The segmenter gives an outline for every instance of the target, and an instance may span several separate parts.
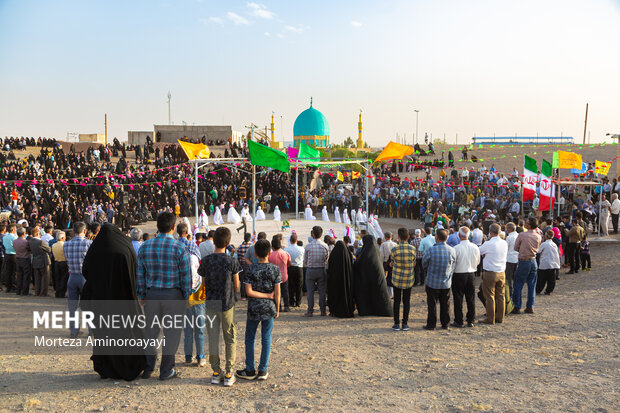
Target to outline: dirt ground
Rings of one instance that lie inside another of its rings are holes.
[[[618,310],[620,301],[618,244],[592,247],[593,271],[561,276],[553,295],[537,297],[534,315],[509,315],[503,324],[493,326],[477,325],[473,328],[429,331],[422,330],[426,315],[425,296],[421,287],[414,287],[409,332],[392,332],[392,319],[373,317],[338,319],[327,317],[304,318],[305,306],[283,315],[275,322],[269,380],[262,382],[239,382],[231,388],[210,385],[210,368],[182,367],[182,379],[164,382],[153,379],[128,382],[101,379],[94,373],[88,355],[69,352],[46,355],[32,355],[27,348],[19,348],[19,339],[28,335],[33,309],[65,309],[66,301],[62,299],[29,297],[0,293],[0,384],[0,411],[7,411],[269,411],[422,411],[453,412],[484,411],[509,412],[610,412],[619,411],[620,362],[618,348],[620,321]],[[239,330],[237,349],[237,366],[241,367],[244,359],[245,302],[239,302],[236,313]],[[482,319],[483,307],[478,300],[476,306],[477,319]],[[183,362],[182,344],[176,362]]]

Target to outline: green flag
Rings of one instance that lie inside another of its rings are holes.
[[[553,153],[552,162],[552,168],[554,169],[558,169],[559,167],[559,155],[558,151],[554,151]]]
[[[290,164],[287,156],[285,153],[250,140],[248,140],[248,145],[250,161],[252,165],[262,166],[272,168],[284,172],[290,172]]]
[[[310,163],[310,161],[314,161],[319,162],[321,157],[320,151],[302,142],[300,142],[298,157],[299,161],[315,166],[318,166],[318,163]]]

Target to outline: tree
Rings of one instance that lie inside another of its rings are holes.
[[[355,146],[354,142],[350,136],[348,136],[343,143],[343,146],[346,148],[350,148]]]

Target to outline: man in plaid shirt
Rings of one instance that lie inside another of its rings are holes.
[[[421,230],[416,228],[415,233],[415,237],[411,240],[410,244],[414,247],[416,254],[415,260],[414,275],[414,282],[413,286],[423,285],[424,281],[424,272],[422,264],[423,252],[420,251],[420,244],[422,240],[421,235]]]
[[[78,307],[83,287],[86,281],[82,273],[82,266],[84,259],[92,241],[85,238],[86,232],[86,224],[83,222],[75,222],[73,227],[74,237],[69,241],[65,242],[63,249],[68,267],[69,277],[67,282],[68,300],[68,311],[72,318]],[[79,333],[79,325],[75,322],[70,325],[71,338],[75,338]]]
[[[251,239],[251,233],[244,233],[244,241],[237,249],[237,256],[242,269],[242,271],[239,275],[241,286],[244,282],[245,272],[248,266],[245,260],[245,256],[252,244],[250,241]],[[245,288],[241,288],[240,294],[243,299],[246,295],[245,292]]]
[[[314,293],[318,288],[319,298],[319,305],[321,312],[321,316],[326,316],[326,266],[329,254],[329,250],[326,244],[321,241],[323,229],[319,226],[313,226],[311,233],[313,239],[305,249],[304,256],[304,262],[303,267],[306,268],[306,285],[307,291],[308,309],[304,316],[312,317],[314,308]]]
[[[448,325],[450,321],[449,308],[450,290],[452,278],[456,262],[456,253],[454,249],[446,244],[448,234],[445,229],[438,229],[435,236],[436,242],[432,247],[428,248],[424,254],[423,261],[423,265],[426,270],[426,278],[425,282],[426,286],[428,313],[427,318],[427,322],[424,328],[428,330],[435,329],[437,320],[436,313],[436,302],[440,301],[440,319],[443,329],[448,329]]]
[[[416,252],[414,247],[408,243],[409,233],[406,228],[399,228],[398,231],[399,242],[397,246],[393,248],[391,254],[393,263],[392,274],[392,282],[394,290],[394,301],[393,305],[394,319],[394,324],[392,328],[395,332],[401,330],[399,323],[399,317],[401,298],[402,296],[403,307],[402,330],[409,331],[408,319],[410,308],[410,295],[414,280],[414,271]]]
[[[185,313],[186,301],[190,297],[192,287],[191,258],[183,243],[175,240],[172,235],[175,229],[176,217],[172,212],[164,212],[159,215],[157,220],[158,236],[143,243],[138,253],[136,280],[137,295],[141,305],[145,306],[145,313],[147,321],[147,336],[151,339],[158,337],[162,321],[164,316],[182,318]],[[167,380],[178,376],[178,371],[174,370],[175,362],[175,354],[179,344],[182,326],[163,326],[165,342],[163,346],[159,380]],[[147,348],[147,365],[142,377],[146,379],[150,377],[154,369],[157,356],[155,348]]]

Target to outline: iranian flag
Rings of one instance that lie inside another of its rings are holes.
[[[554,199],[553,194],[554,185],[552,183],[552,164],[545,160],[542,160],[542,167],[540,185],[540,196],[539,211],[547,211],[553,208],[553,203]]]
[[[537,167],[536,160],[524,154],[524,162],[523,191],[523,201],[528,201],[533,200],[536,196],[536,186],[538,178]]]

